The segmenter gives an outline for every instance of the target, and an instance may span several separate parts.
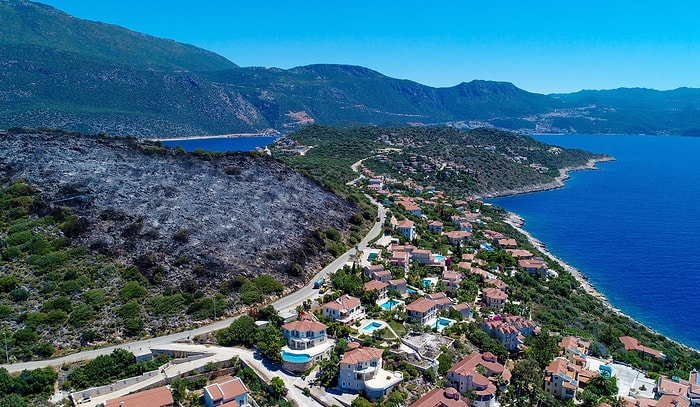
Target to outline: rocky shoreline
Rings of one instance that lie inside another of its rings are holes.
[[[565,167],[560,170],[560,175],[555,178],[552,182],[541,184],[526,186],[508,190],[486,192],[482,194],[477,194],[475,198],[480,199],[484,199],[517,195],[551,190],[561,188],[565,186],[565,181],[569,179],[570,177],[569,173],[574,171],[593,170],[598,170],[595,164],[602,162],[615,161],[615,158],[610,156],[589,159],[586,164],[579,166]]]
[[[605,295],[600,292],[589,280],[582,272],[551,253],[546,247],[545,243],[535,238],[523,228],[525,223],[524,219],[517,214],[509,211],[504,221],[514,228],[520,233],[524,235],[533,246],[543,254],[558,263],[561,267],[572,275],[580,284],[582,289],[588,294],[594,297],[602,302],[604,306],[617,314],[625,317],[643,326],[650,331],[663,336],[682,347],[693,351],[700,352],[700,351],[666,336],[626,314],[611,304]],[[523,188],[521,192],[494,195],[493,197],[543,191],[563,187],[564,181],[570,178],[569,172],[580,170],[598,170],[595,166],[598,162],[613,161],[616,159],[609,157],[601,159],[592,159],[588,161],[586,165],[578,167],[568,167],[561,170],[561,174],[554,182],[557,186],[550,188],[537,189],[536,187],[528,188]]]

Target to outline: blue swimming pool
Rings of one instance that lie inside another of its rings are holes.
[[[382,327],[383,325],[384,324],[375,321],[367,325],[362,329],[367,332],[372,332]]]
[[[438,321],[439,324],[443,326],[447,326],[451,324],[450,323],[454,322],[453,321],[449,319],[443,318],[439,318]]]
[[[406,289],[407,294],[416,294],[417,292],[418,291],[412,288],[409,287],[407,288]]]
[[[438,261],[443,261],[445,260],[445,256],[441,255],[435,255],[435,260]]]
[[[432,283],[433,282],[429,279],[423,279],[422,282],[423,287],[427,287],[431,285]]]
[[[613,373],[613,372],[612,368],[606,365],[601,365],[599,368],[600,375],[604,377],[608,377],[608,378],[612,377]]]
[[[303,363],[311,361],[311,356],[307,354],[302,354],[290,353],[283,351],[282,352],[282,357],[284,361],[296,363]]]
[[[399,302],[395,300],[391,299],[381,304],[381,306],[380,307],[386,310],[390,310],[394,308],[395,306],[399,304]]]
[[[481,241],[480,246],[488,251],[494,251],[493,247],[487,243],[486,242],[482,242]]]

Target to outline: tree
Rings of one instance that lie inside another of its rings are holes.
[[[516,388],[529,394],[535,389],[540,387],[543,376],[543,371],[540,367],[537,361],[528,358],[517,362],[512,370],[512,383]]]
[[[243,315],[230,324],[228,329],[221,330],[217,334],[217,342],[223,346],[228,346],[243,345],[249,347],[256,343],[257,339],[258,328],[253,318],[247,315]]]
[[[285,383],[280,377],[276,376],[271,379],[271,386],[273,394],[277,396],[281,396],[285,394],[286,390]]]
[[[3,397],[0,401],[0,407],[26,407],[27,405],[25,400],[18,394],[14,393],[12,394],[8,394]]]
[[[536,361],[541,369],[543,369],[558,355],[559,351],[558,342],[555,337],[549,335],[548,331],[543,331],[540,335],[535,338],[534,342],[527,352],[528,357]]]

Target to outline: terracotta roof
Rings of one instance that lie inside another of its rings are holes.
[[[410,220],[406,219],[398,222],[397,226],[400,228],[411,228],[414,226],[414,222]]]
[[[106,407],[119,407],[120,405],[124,407],[160,407],[173,405],[174,403],[170,390],[165,387],[159,387],[154,389],[144,391],[109,400],[106,403]]]
[[[450,387],[450,388],[444,390],[440,388],[436,388],[432,390],[412,404],[408,407],[469,407],[467,400],[463,399],[455,389]]]
[[[218,400],[220,399],[229,400],[243,394],[247,393],[247,389],[241,380],[237,377],[226,382],[213,384],[205,387],[204,391],[208,393],[213,400]]]
[[[483,295],[485,299],[507,300],[508,296],[508,295],[499,289],[494,287],[487,287],[482,290]]]
[[[383,351],[384,350],[370,347],[362,347],[345,352],[341,360],[341,363],[348,363],[352,364],[369,362],[373,359],[378,359],[382,357]]]
[[[360,299],[355,297],[350,296],[346,294],[333,301],[324,304],[323,307],[326,307],[340,310],[345,309],[351,309],[356,307],[360,305]]]
[[[410,311],[424,313],[437,305],[436,301],[426,298],[419,298],[411,303],[405,307],[406,311]]]
[[[390,280],[390,284],[393,285],[405,284],[406,282],[405,278],[402,278],[398,279]]]
[[[662,395],[657,402],[656,407],[689,407],[690,403],[689,399],[685,397],[681,396],[671,395]]]
[[[301,332],[313,331],[315,332],[329,328],[325,324],[315,321],[307,319],[303,319],[287,323],[288,324],[283,325],[283,329],[290,331],[294,331],[295,330]]]
[[[382,282],[378,280],[372,280],[364,284],[364,287],[366,291],[370,291],[375,290],[380,291],[386,288],[390,285],[389,284]]]
[[[623,343],[626,351],[633,350],[645,353],[659,359],[663,358],[663,354],[657,350],[644,346],[635,338],[627,336],[623,336],[618,339]]]

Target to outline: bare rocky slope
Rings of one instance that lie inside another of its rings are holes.
[[[192,154],[131,139],[113,139],[55,132],[0,133],[0,175],[4,183],[20,178],[38,189],[46,207],[67,206],[80,220],[76,241],[128,264],[138,264],[141,273],[153,282],[178,286],[190,282],[204,288],[218,289],[220,283],[240,275],[254,277],[264,273],[271,274],[289,290],[303,281],[295,264],[302,265],[306,274],[312,273],[324,259],[330,258],[318,233],[331,227],[344,233],[349,217],[358,210],[356,206],[333,194],[279,161],[254,154]]]

